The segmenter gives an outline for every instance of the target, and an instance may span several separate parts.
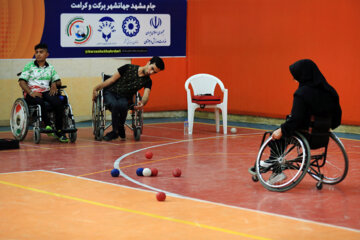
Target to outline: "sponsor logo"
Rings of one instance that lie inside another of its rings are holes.
[[[136,17],[130,16],[125,18],[122,24],[122,28],[125,35],[129,37],[133,37],[137,35],[140,29],[140,25],[139,21]]]
[[[67,36],[73,38],[75,44],[83,44],[87,42],[90,38],[92,34],[92,29],[90,25],[88,25],[84,22],[84,18],[80,17],[76,17],[72,19],[71,19],[68,24],[66,28],[66,32]]]
[[[106,17],[102,17],[99,21],[99,26],[98,31],[102,33],[102,37],[107,43],[109,39],[110,39],[112,35],[111,34],[116,31],[114,24],[116,22],[111,17],[105,16]]]
[[[157,29],[160,25],[161,27],[162,22],[161,18],[160,18],[156,16],[154,18],[153,16],[150,20],[150,24],[153,28]]]

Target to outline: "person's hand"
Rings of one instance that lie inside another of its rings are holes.
[[[95,102],[98,92],[95,90],[93,92],[93,101]]]
[[[50,90],[49,95],[52,96],[56,95],[57,93],[57,88],[56,84],[52,84]]]
[[[279,140],[282,136],[282,132],[280,127],[279,129],[275,130],[272,134],[272,139],[275,140]]]
[[[34,98],[38,97],[41,98],[42,98],[42,93],[36,92],[31,92],[29,95]]]
[[[134,109],[139,110],[143,109],[144,106],[142,102],[140,100],[135,107],[134,105]]]

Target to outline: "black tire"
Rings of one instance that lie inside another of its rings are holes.
[[[141,136],[141,128],[138,127],[133,129],[134,133],[134,135],[135,141],[139,141]]]
[[[34,132],[33,135],[33,140],[35,144],[39,144],[41,139],[40,128],[36,127],[34,127],[33,132]]]
[[[104,128],[100,127],[96,133],[95,138],[95,140],[102,141],[103,140],[104,132]]]
[[[16,140],[22,141],[26,136],[28,131],[29,125],[29,110],[28,106],[26,102],[23,98],[18,98],[14,103],[11,112],[10,124],[12,133]]]
[[[310,148],[307,141],[304,136],[296,132],[293,137],[283,138],[280,140],[272,140],[270,136],[262,145],[258,154],[256,162],[256,173],[259,180],[264,187],[271,191],[283,192],[291,189],[301,182],[307,172],[310,162]],[[287,178],[281,181],[272,183],[270,180],[273,174],[282,172]],[[260,167],[260,161],[264,161],[270,159],[274,159],[274,164],[267,168]]]
[[[93,132],[95,139],[95,140],[102,141],[104,133],[104,126],[102,126],[102,122],[104,121],[101,111],[102,111],[101,106],[101,99],[100,94],[94,102],[93,101],[92,114],[92,122]]]
[[[71,143],[72,143],[76,142],[77,138],[77,132],[73,132],[69,133],[69,138]]]
[[[315,179],[325,184],[333,185],[339,183],[344,180],[348,172],[348,157],[344,147],[340,140],[335,134],[331,132],[327,149],[323,148],[322,149],[312,150],[312,157],[310,166],[309,170],[309,174]],[[323,156],[318,158],[316,162],[316,156]],[[318,165],[321,168],[317,168]]]
[[[65,110],[64,118],[63,122],[66,129],[76,129],[75,122],[74,118],[73,120],[73,115],[71,109],[72,108],[68,105],[66,105],[64,110]],[[77,138],[77,132],[70,132],[69,135],[70,142],[72,143],[76,142]]]

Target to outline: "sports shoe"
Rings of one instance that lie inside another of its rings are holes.
[[[52,131],[53,130],[51,126],[47,125],[45,128],[45,130],[50,131]],[[54,133],[47,133],[47,136],[55,136]]]
[[[276,159],[268,159],[264,161],[260,161],[260,166],[264,168],[268,168],[275,164],[277,161]]]
[[[110,141],[118,138],[118,134],[116,132],[112,131],[108,133],[102,138],[106,141]]]
[[[68,143],[69,141],[69,140],[63,132],[59,130],[60,131],[55,132],[57,133],[55,134],[58,140],[63,143]]]
[[[267,183],[272,185],[276,183],[280,182],[286,179],[287,177],[283,172],[279,173],[275,173],[276,172],[272,173],[272,174],[267,182]]]

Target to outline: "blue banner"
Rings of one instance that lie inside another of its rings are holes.
[[[45,0],[45,24],[42,38],[42,42],[48,43],[52,58],[85,58],[108,57],[117,57],[126,58],[160,56],[165,57],[184,57],[186,54],[186,12],[187,4],[186,0],[143,0],[139,1],[133,0],[125,0],[116,2],[112,0],[92,1],[65,0],[59,1]]]

